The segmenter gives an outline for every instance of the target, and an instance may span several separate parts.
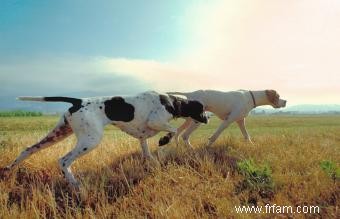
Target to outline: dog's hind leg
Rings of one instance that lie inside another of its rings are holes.
[[[34,153],[35,153],[52,145],[64,139],[70,135],[71,133],[72,135],[72,130],[70,125],[64,116],[63,116],[58,123],[54,129],[47,134],[42,140],[21,152],[21,153],[11,164],[6,167],[7,170],[11,169],[27,158]]]
[[[72,173],[71,168],[70,168],[73,161],[89,152],[96,147],[102,138],[104,130],[104,126],[101,121],[101,120],[91,114],[90,116],[86,117],[74,117],[72,123],[73,130],[75,135],[77,139],[77,143],[74,149],[69,152],[63,157],[59,159],[59,165],[62,170],[62,172],[67,181],[74,189],[79,190],[79,184],[78,182]]]
[[[93,130],[89,129],[85,132],[77,133],[75,133],[77,137],[78,141],[76,147],[59,160],[59,165],[62,170],[62,172],[67,181],[76,189],[79,190],[79,184],[72,173],[71,169],[70,167],[73,161],[89,152],[97,146],[100,141],[102,137],[103,131],[103,129],[99,130]]]
[[[208,142],[206,146],[208,146],[208,147],[212,145],[224,130],[233,122],[239,117],[239,110],[235,110],[224,120],[212,136],[210,137]]]

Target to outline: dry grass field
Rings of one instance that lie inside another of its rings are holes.
[[[251,145],[244,142],[238,129],[235,125],[227,129],[211,148],[205,148],[203,144],[218,125],[218,121],[214,119],[207,125],[202,125],[192,136],[193,150],[181,145],[177,148],[173,143],[162,148],[157,147],[159,136],[152,138],[149,143],[154,155],[158,157],[161,166],[155,166],[143,161],[138,141],[113,127],[107,127],[102,143],[93,151],[76,161],[72,166],[74,174],[81,182],[83,189],[81,197],[77,197],[68,187],[58,167],[57,160],[74,146],[76,140],[73,136],[29,158],[7,176],[2,175],[0,181],[0,218],[274,218],[339,218],[340,190],[340,182],[338,173],[340,164],[340,116],[254,116],[247,119],[247,127],[255,143]],[[8,117],[0,118],[0,167],[4,167],[11,161],[26,147],[36,142],[54,126],[58,117]],[[265,206],[266,204],[282,206],[320,206],[320,212],[311,214],[274,213],[237,213],[234,206]],[[322,163],[328,162],[331,167],[322,167]]]

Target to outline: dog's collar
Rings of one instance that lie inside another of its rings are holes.
[[[252,91],[249,91],[251,95],[253,102],[254,108],[256,108],[257,107],[254,95]]]

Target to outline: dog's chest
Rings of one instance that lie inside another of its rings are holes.
[[[139,139],[143,139],[151,137],[157,134],[158,132],[147,127],[146,123],[143,123],[139,125],[141,126],[128,124],[126,123],[119,122],[115,123],[114,121],[113,125],[114,125],[120,129],[122,131],[134,137]]]

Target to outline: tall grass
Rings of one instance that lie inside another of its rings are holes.
[[[161,148],[157,147],[159,136],[151,139],[149,143],[155,157],[159,159],[161,166],[153,166],[142,159],[138,141],[110,126],[105,131],[105,135],[99,146],[92,152],[73,163],[72,170],[83,186],[82,194],[79,198],[69,189],[58,167],[57,160],[75,145],[75,138],[71,137],[58,144],[32,156],[0,181],[0,218],[156,218],[267,218],[280,217],[303,218],[307,217],[318,218],[336,218],[339,213],[340,183],[338,179],[334,180],[332,173],[340,166],[340,117],[250,117],[247,123],[255,145],[250,145],[244,142],[238,129],[234,125],[227,129],[214,145],[208,149],[203,146],[209,136],[218,125],[218,120],[213,120],[208,126],[202,126],[192,137],[193,149],[188,149],[182,144],[177,147],[172,144]],[[41,117],[39,118],[1,118],[0,123],[0,167],[4,166],[14,159],[22,149],[36,142],[54,125],[58,118],[54,117]],[[298,215],[284,214],[236,214],[234,207],[240,205],[254,205],[263,206],[268,203],[284,206],[311,205],[319,206],[321,210],[319,214]],[[325,160],[333,161],[326,165]]]

